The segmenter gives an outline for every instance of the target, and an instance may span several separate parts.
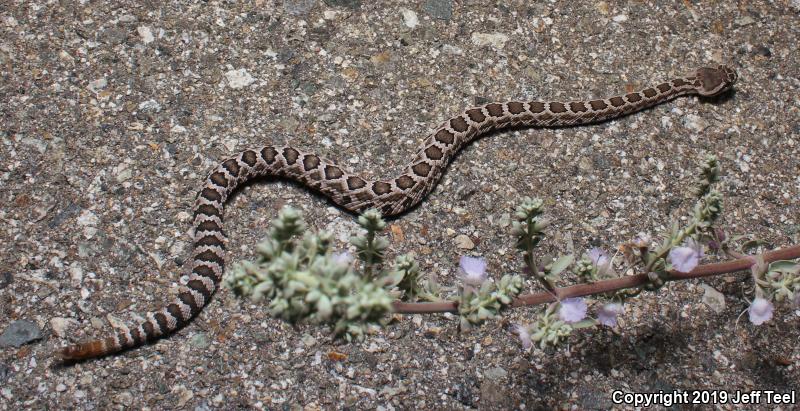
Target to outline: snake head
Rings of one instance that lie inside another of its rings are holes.
[[[715,68],[709,67],[705,67],[697,69],[696,74],[696,78],[699,83],[697,90],[700,95],[708,97],[712,97],[720,94],[731,88],[738,80],[738,76],[735,70],[725,65],[720,65]]]

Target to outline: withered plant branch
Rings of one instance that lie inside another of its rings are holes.
[[[578,297],[606,293],[629,288],[640,287],[648,283],[648,277],[646,273],[590,283],[574,285],[555,289],[555,293],[561,298]],[[749,269],[754,260],[748,257],[729,261],[703,265],[697,267],[689,273],[670,271],[669,281],[676,281],[715,276]],[[455,314],[458,310],[458,303],[451,301],[442,302],[408,303],[397,301],[393,303],[394,312],[405,314],[450,312]],[[550,291],[521,295],[512,302],[512,307],[529,306],[543,304],[555,301],[555,296]],[[790,260],[800,258],[800,244],[768,252],[762,254],[765,262],[769,263],[779,260]]]

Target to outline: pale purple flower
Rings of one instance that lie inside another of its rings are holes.
[[[576,323],[586,318],[587,306],[582,298],[568,298],[561,301],[558,315],[561,320],[568,323]]]
[[[603,306],[598,312],[598,321],[603,325],[610,327],[615,327],[617,324],[617,317],[623,310],[622,304],[616,303],[608,303]]]
[[[515,324],[513,330],[519,337],[522,345],[523,349],[528,350],[532,345],[531,336],[528,327],[519,324]]]
[[[774,307],[771,302],[763,298],[757,297],[753,301],[748,309],[749,319],[755,325],[760,325],[772,319]]]
[[[597,273],[602,276],[612,274],[613,270],[611,266],[611,259],[606,251],[602,249],[596,247],[588,250],[588,256],[594,266],[597,267]]]
[[[459,277],[467,286],[480,286],[487,280],[486,263],[485,259],[478,257],[461,256],[460,261]]]
[[[675,247],[671,249],[667,259],[675,270],[686,273],[691,272],[699,263],[703,256],[703,245],[691,238],[688,238],[681,247]]]

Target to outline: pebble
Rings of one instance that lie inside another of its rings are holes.
[[[157,112],[161,111],[162,107],[158,102],[152,99],[149,99],[149,100],[142,102],[138,105],[138,109],[144,112]]]
[[[455,237],[454,241],[457,248],[470,250],[474,248],[475,244],[469,236],[462,234]]]
[[[404,24],[409,28],[414,29],[419,23],[418,17],[414,11],[407,9],[403,8],[401,11],[404,20]]]
[[[689,114],[684,117],[683,122],[684,126],[688,129],[692,130],[699,133],[706,129],[709,125],[707,121],[703,118],[697,115]]]
[[[103,78],[99,78],[90,82],[87,87],[90,91],[94,93],[98,93],[102,90],[106,88],[107,84],[107,79]]]
[[[97,317],[92,317],[90,320],[92,327],[96,329],[100,329],[104,328],[105,325],[101,318]]]
[[[80,210],[81,212],[81,206],[74,203],[70,203],[64,210],[59,212],[47,225],[47,227],[52,228],[56,228],[62,224],[65,221],[77,215]]]
[[[140,26],[137,28],[137,32],[141,38],[144,44],[148,44],[154,41],[155,39],[150,28],[147,26]]]
[[[138,20],[136,16],[130,14],[126,14],[119,17],[118,21],[120,22],[118,23],[128,24],[136,22]]]
[[[98,224],[99,220],[96,214],[89,210],[84,210],[80,215],[77,220],[77,224],[83,227],[83,233],[85,238],[89,239],[93,238],[97,231],[96,225]]]
[[[42,154],[46,153],[47,147],[47,143],[41,139],[36,137],[26,136],[18,140],[24,144],[33,147]]]
[[[62,392],[66,391],[67,388],[65,384],[61,383],[58,383],[55,388],[57,392]]]
[[[178,385],[171,390],[172,393],[176,393],[178,397],[177,405],[179,408],[184,406],[188,401],[192,399],[194,395],[193,392],[182,385]]]
[[[382,64],[387,63],[392,60],[391,59],[391,54],[387,52],[381,52],[381,53],[374,55],[370,57],[370,61],[375,64]],[[323,116],[319,116],[320,121],[324,121]]]
[[[488,378],[495,379],[501,379],[506,377],[508,373],[505,369],[499,367],[495,367],[493,368],[488,369],[484,372],[484,376]]]
[[[302,341],[305,346],[309,348],[314,346],[317,342],[316,338],[312,336],[309,334],[304,334],[301,338]]]
[[[55,317],[50,320],[50,326],[56,336],[60,338],[65,338],[67,329],[72,325],[77,325],[78,321],[74,319],[59,317]]]
[[[116,166],[114,170],[115,178],[117,182],[122,183],[132,178],[132,170],[127,167],[127,164],[122,163]]]
[[[4,383],[10,376],[12,371],[11,371],[10,367],[3,363],[0,363],[0,384]]]
[[[362,0],[325,0],[325,3],[333,7],[343,7],[351,9],[359,9],[362,4]]]
[[[100,40],[108,44],[113,45],[118,45],[123,43],[126,39],[128,34],[127,31],[120,28],[108,28],[110,29],[103,30],[100,34]]]
[[[447,44],[444,44],[441,49],[445,54],[456,55],[462,55],[464,54],[462,49],[458,47]]]
[[[772,56],[772,53],[770,49],[766,46],[762,45],[759,45],[754,47],[753,52],[754,54],[762,56],[768,58]]]
[[[726,306],[725,299],[724,295],[712,287],[706,284],[699,285],[705,290],[702,300],[705,304],[709,306],[714,312],[719,313],[723,312]]]
[[[240,89],[248,86],[254,82],[255,80],[247,71],[246,69],[242,68],[241,69],[228,71],[225,73],[225,77],[228,82],[229,87],[233,89]]]
[[[316,4],[318,0],[284,0],[284,8],[288,14],[297,15],[307,14]]]
[[[423,10],[429,15],[434,18],[444,20],[449,20],[452,18],[453,10],[453,4],[451,0],[428,0],[423,6]]]
[[[743,16],[745,17],[738,18],[734,20],[735,24],[739,26],[746,26],[755,23],[755,20],[749,16]]]
[[[502,49],[505,45],[505,43],[509,40],[508,36],[502,33],[487,33],[473,32],[471,37],[472,43],[479,46],[483,46],[490,45],[497,49]]]
[[[197,333],[190,338],[190,344],[194,347],[200,349],[205,349],[210,345],[206,334],[204,333]]]
[[[72,286],[77,287],[82,283],[83,277],[83,271],[81,267],[76,263],[72,263],[69,268],[68,272],[70,276],[70,282]]]
[[[0,290],[5,288],[9,286],[13,281],[13,275],[9,272],[4,272],[0,273]]]
[[[30,342],[41,339],[42,335],[40,328],[35,322],[24,320],[18,320],[11,323],[0,335],[0,347],[4,348],[11,347],[19,347]]]
[[[612,17],[612,20],[615,22],[619,23],[627,21],[628,19],[627,15],[623,14],[619,14]]]
[[[130,405],[133,400],[133,395],[128,391],[124,391],[114,396],[113,401],[124,406],[126,406]]]

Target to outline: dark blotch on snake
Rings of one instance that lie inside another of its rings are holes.
[[[510,102],[507,104],[508,108],[508,109],[511,114],[519,114],[525,111],[523,103],[519,102]]]
[[[427,158],[431,159],[432,160],[439,160],[443,158],[443,154],[442,150],[437,147],[432,145],[432,146],[427,147],[424,152]]]
[[[235,159],[229,159],[225,161],[220,165],[224,168],[234,177],[238,177],[240,171],[240,167],[238,163]]]
[[[466,113],[472,122],[481,123],[485,121],[486,117],[482,112],[482,110],[478,108],[474,108],[467,111]]]
[[[214,246],[223,247],[223,242],[215,236],[211,235],[207,235],[194,242],[195,247],[200,246]]]
[[[381,181],[375,181],[372,185],[372,189],[376,194],[381,195],[388,193],[391,189],[391,185],[385,182]]]
[[[262,149],[260,153],[262,158],[266,163],[271,165],[275,162],[275,158],[278,153],[277,152],[272,146],[267,146]]]
[[[290,147],[286,147],[283,151],[283,155],[287,162],[287,165],[291,165],[295,163],[297,160],[299,156],[299,152],[296,150]]]
[[[609,102],[615,107],[619,107],[625,105],[625,102],[622,97],[618,96],[616,96],[611,98],[610,97]]]
[[[569,105],[570,110],[577,113],[581,113],[588,110],[586,106],[583,102],[570,102]]]
[[[178,328],[182,327],[185,323],[185,322],[182,316],[183,315],[178,305],[174,303],[170,303],[166,308],[166,309],[176,320],[177,329]]]
[[[566,108],[564,104],[560,102],[550,102],[549,105],[549,110],[553,113],[557,114],[567,112]]]
[[[450,125],[455,131],[460,133],[465,131],[468,129],[468,125],[466,121],[465,121],[463,117],[459,116],[450,120]]]
[[[241,155],[241,160],[250,167],[256,166],[255,165],[257,161],[257,157],[256,153],[250,150],[245,150]]]
[[[330,165],[329,165],[325,167],[325,175],[327,179],[336,179],[340,178],[343,174],[342,170],[338,167]]]
[[[499,117],[503,115],[503,108],[501,104],[497,103],[492,103],[485,106],[489,114],[494,117]]]
[[[362,188],[366,186],[366,182],[362,178],[353,176],[354,177],[350,177],[346,180],[348,188],[351,190],[354,190]]]
[[[225,188],[227,188],[228,184],[228,181],[224,173],[218,171],[213,173],[209,176],[209,180],[215,184],[216,185]]]
[[[196,314],[199,310],[199,306],[198,308],[197,303],[194,298],[190,293],[186,292],[182,292],[178,294],[178,299],[185,305],[189,306],[191,313]]]
[[[303,166],[306,171],[308,171],[316,168],[320,163],[320,159],[316,155],[310,154],[308,154],[304,157],[303,162]]]
[[[441,143],[448,145],[453,144],[454,140],[454,134],[444,129],[440,129],[437,133],[436,132],[435,139]]]
[[[597,111],[602,110],[608,107],[608,105],[602,100],[593,100],[589,102],[589,103],[592,109],[593,110]]]
[[[431,167],[428,163],[422,162],[413,165],[412,169],[415,174],[422,177],[427,177],[431,169]]]
[[[395,180],[396,185],[400,188],[405,190],[413,186],[414,182],[413,178],[410,177],[406,175],[403,175]]]
[[[530,111],[535,114],[541,113],[541,112],[545,111],[546,106],[543,102],[535,101],[536,102],[531,102],[529,103]]]
[[[201,192],[201,196],[207,200],[217,202],[221,202],[222,198],[221,194],[215,189],[209,187],[205,187]]]

